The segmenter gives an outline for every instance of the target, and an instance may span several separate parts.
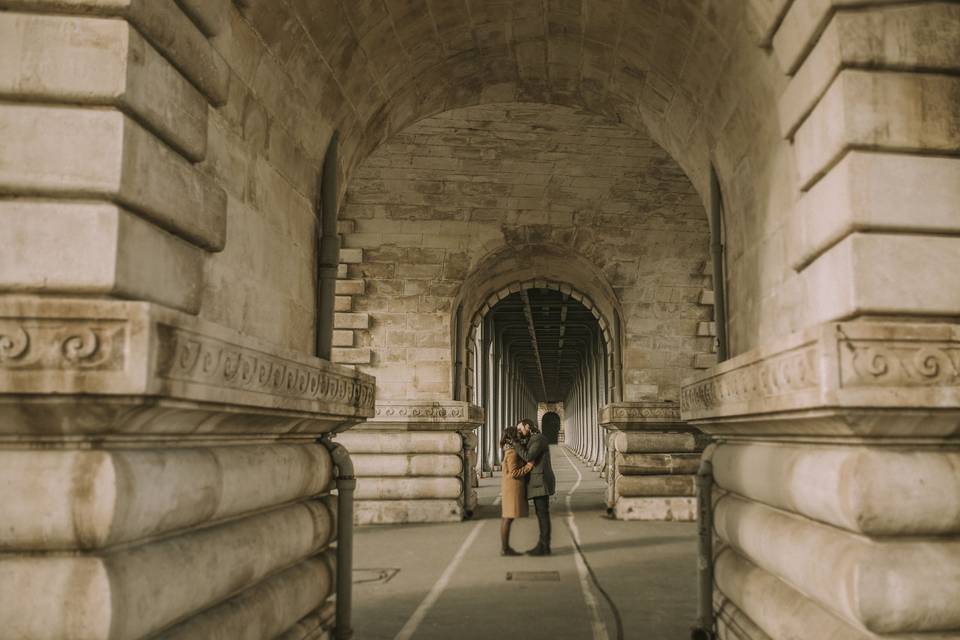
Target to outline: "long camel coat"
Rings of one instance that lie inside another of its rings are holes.
[[[528,504],[526,494],[526,481],[523,463],[517,455],[513,447],[508,445],[504,450],[504,458],[502,468],[501,493],[502,497],[502,518],[511,518],[526,517],[528,513]]]

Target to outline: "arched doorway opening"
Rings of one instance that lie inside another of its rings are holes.
[[[541,423],[541,431],[547,439],[550,444],[560,444],[561,426],[561,420],[559,414],[552,412],[547,412],[543,417]]]
[[[615,305],[597,305],[591,296],[565,282],[544,278],[531,278],[512,282],[498,289],[480,303],[467,329],[454,330],[454,335],[467,331],[463,344],[462,371],[453,375],[462,382],[464,396],[485,409],[486,419],[480,434],[479,471],[486,474],[499,468],[500,454],[498,443],[504,428],[513,425],[522,416],[536,420],[538,404],[564,402],[594,407],[578,414],[578,429],[584,433],[581,454],[599,464],[604,450],[596,410],[612,400],[619,375],[618,340],[607,314],[617,314]],[[475,293],[465,297],[467,303],[478,304]],[[500,286],[496,278],[488,286]]]

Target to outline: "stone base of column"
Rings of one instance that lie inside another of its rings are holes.
[[[163,637],[168,638],[237,638],[254,622],[266,637],[279,637],[323,610],[334,590],[336,513],[331,456],[317,438],[373,415],[374,379],[342,367],[275,348],[211,323],[154,304],[103,300],[7,297],[0,299],[0,500],[4,504],[0,535],[0,624],[4,637],[49,638]]]
[[[676,404],[663,402],[612,403],[602,409],[600,422],[606,431],[607,445],[607,465],[605,475],[607,486],[606,500],[608,511],[614,518],[624,520],[695,521],[697,512],[695,476],[706,438],[680,421],[680,409]]]
[[[658,521],[670,521],[691,522],[697,520],[697,498],[683,497],[618,497],[614,507],[613,516],[619,520]]]
[[[385,401],[377,404],[375,417],[364,425],[336,437],[352,453],[357,479],[355,519],[357,524],[429,523],[459,521],[471,516],[477,504],[476,473],[477,429],[484,420],[482,408],[465,402],[449,401]]]
[[[745,637],[861,638],[916,637],[960,638],[960,430],[960,325],[854,322],[822,324],[723,363],[682,391],[683,418],[713,436],[715,572],[717,595],[763,632]],[[726,637],[736,637],[728,620],[719,620]]]

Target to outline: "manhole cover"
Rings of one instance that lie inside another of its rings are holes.
[[[373,568],[371,569],[353,569],[353,584],[374,583],[387,583],[401,570],[396,568]]]
[[[560,581],[559,571],[517,571],[515,572],[507,572],[506,577],[506,581]]]

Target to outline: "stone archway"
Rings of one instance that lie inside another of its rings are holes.
[[[611,398],[617,398],[622,377],[620,329],[622,325],[620,306],[615,293],[593,266],[564,247],[545,245],[533,245],[498,251],[482,261],[464,282],[455,303],[452,336],[462,338],[453,345],[456,362],[462,363],[462,372],[455,372],[455,380],[459,381],[458,393],[464,398],[470,398],[473,392],[472,381],[478,360],[477,347],[477,333],[487,313],[501,300],[514,293],[531,289],[552,289],[567,295],[588,309],[597,321],[607,353],[606,371],[610,382]]]
[[[346,173],[407,124],[452,108],[506,101],[574,105],[652,133],[706,196],[709,165],[716,166],[729,224],[731,352],[738,357],[706,373],[682,394],[684,416],[722,440],[714,452],[717,484],[730,491],[714,506],[724,547],[715,567],[724,625],[763,629],[750,635],[815,636],[957,634],[956,588],[935,578],[947,569],[957,574],[956,367],[960,305],[958,231],[957,4],[938,2],[673,1],[556,3],[275,2],[268,0],[110,3],[4,0],[0,32],[12,53],[2,84],[0,167],[4,227],[16,241],[1,257],[3,335],[0,345],[6,435],[0,470],[16,459],[62,473],[65,513],[79,514],[73,461],[97,454],[121,461],[136,448],[138,475],[116,477],[118,496],[161,485],[169,502],[133,501],[157,510],[132,524],[118,510],[104,525],[111,537],[81,542],[66,515],[57,544],[31,537],[49,506],[15,491],[17,523],[5,548],[30,555],[29,576],[83,563],[99,567],[103,578],[88,611],[63,611],[62,599],[46,592],[0,608],[2,627],[32,620],[21,636],[74,636],[68,621],[86,616],[135,636],[159,633],[173,624],[248,628],[249,609],[235,604],[265,588],[298,593],[286,566],[318,586],[332,574],[310,546],[245,571],[245,582],[179,572],[176,584],[159,572],[150,592],[125,592],[122,604],[107,612],[134,561],[121,553],[103,565],[101,549],[119,543],[158,553],[161,528],[206,558],[205,535],[252,541],[238,563],[279,548],[258,524],[265,508],[282,504],[283,531],[309,530],[321,512],[309,482],[294,482],[253,503],[237,499],[226,511],[183,507],[196,492],[190,460],[154,485],[147,459],[191,441],[217,456],[239,444],[301,434],[300,453],[314,451],[313,436],[372,415],[372,379],[312,358],[317,173],[331,134],[341,131]],[[319,586],[302,609],[271,620],[268,635],[279,636],[326,599]],[[315,469],[307,456],[266,444],[275,455],[263,467]],[[793,560],[806,548],[831,571],[811,574]],[[846,588],[865,574],[891,577],[856,592]],[[434,395],[449,378],[431,371],[422,380]],[[804,474],[767,473],[771,469],[819,469],[815,487]],[[205,590],[200,598],[183,592],[183,584]],[[218,493],[217,469],[210,471],[210,491]]]
[[[540,429],[550,444],[559,444],[562,428],[560,416],[556,413],[551,411],[544,414],[541,420]]]

